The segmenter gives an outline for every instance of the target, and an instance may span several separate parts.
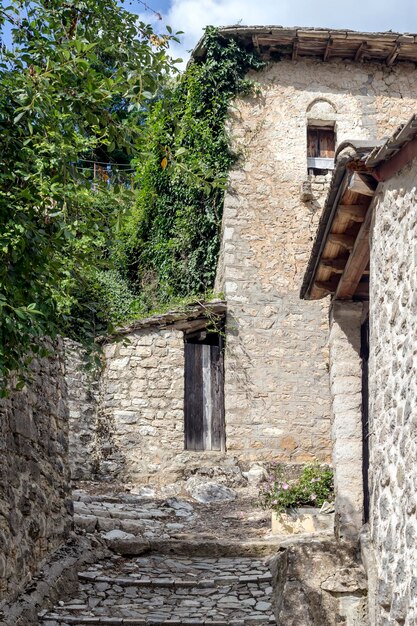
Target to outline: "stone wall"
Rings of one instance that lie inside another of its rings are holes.
[[[97,413],[99,372],[96,368],[90,369],[86,367],[86,355],[81,345],[65,338],[65,358],[66,380],[68,392],[69,427],[69,461],[72,480],[91,480],[97,468],[96,433],[96,423]]]
[[[106,365],[100,380],[100,404],[98,414],[97,430],[99,466],[99,475],[103,478],[129,481],[139,484],[148,482],[148,477],[156,476],[156,481],[175,482],[177,468],[181,466],[187,455],[184,451],[184,351],[183,332],[176,330],[162,330],[150,328],[137,331],[125,336],[125,340],[109,344],[104,347]]]
[[[336,498],[335,506],[337,514],[336,527],[338,536],[351,539],[357,539],[364,520],[364,497],[362,469],[363,465],[362,397],[361,325],[367,312],[367,306],[360,302],[347,302],[337,301],[332,304],[329,341],[330,351],[330,376],[332,400],[332,429],[334,477]]]
[[[216,289],[224,292],[228,305],[228,318],[225,381],[227,442],[229,452],[250,460],[273,458],[288,462],[304,462],[316,458],[327,461],[330,457],[330,400],[328,374],[328,301],[304,302],[299,300],[299,290],[327,187],[327,178],[307,176],[306,126],[308,121],[334,122],[338,144],[347,138],[368,139],[384,135],[406,120],[414,109],[417,92],[414,66],[386,67],[337,61],[328,63],[307,59],[294,62],[283,60],[252,76],[259,86],[259,93],[239,101],[231,111],[229,124],[235,146],[243,155],[232,175],[224,207],[223,240]]]
[[[367,584],[363,567],[357,563],[356,546],[324,537],[307,539],[303,537],[297,541],[293,539],[282,542],[277,556],[271,560],[274,594],[274,612],[277,624],[288,626],[368,626],[367,605]]]
[[[15,596],[49,555],[65,541],[70,530],[72,506],[69,489],[68,448],[68,417],[63,365],[59,348],[51,346],[52,356],[33,363],[33,380],[21,391],[12,391],[8,398],[0,400],[0,600],[11,599]]]
[[[184,423],[184,333],[174,325],[165,328],[149,327],[127,333],[122,341],[111,342],[104,346],[105,366],[100,378],[97,411],[95,450],[96,464],[93,477],[100,480],[124,483],[140,490],[144,486],[161,490],[164,495],[176,495],[187,492],[191,493],[202,484],[214,482],[218,486],[243,487],[256,485],[265,473],[263,468],[255,463],[248,463],[246,456],[228,452],[229,437],[240,437],[248,448],[256,443],[244,427],[240,430],[229,426],[226,414],[226,451],[206,450],[195,451],[185,450]],[[78,437],[73,437],[77,457],[82,464],[85,453]]]
[[[375,563],[374,602],[371,611],[373,625],[403,624],[407,626],[417,623],[417,576],[416,572],[417,552],[417,474],[416,470],[417,448],[417,411],[415,401],[417,390],[416,366],[417,362],[417,160],[381,187],[376,203],[371,239],[370,293],[370,359],[369,363],[370,461],[370,540]]]

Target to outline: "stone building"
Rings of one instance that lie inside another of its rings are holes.
[[[108,344],[100,391],[87,401],[86,415],[97,415],[83,433],[96,441],[98,476],[166,486],[205,468],[236,480],[235,467],[244,471],[271,459],[293,464],[332,458],[335,473],[337,536],[355,543],[361,536],[362,559],[368,572],[370,624],[414,624],[416,620],[415,538],[416,534],[415,423],[413,404],[416,344],[415,311],[415,211],[416,119],[403,126],[415,110],[417,45],[414,36],[300,29],[234,27],[222,29],[222,33],[258,50],[267,61],[265,68],[253,75],[259,92],[236,102],[229,119],[230,138],[243,156],[231,174],[224,207],[222,244],[216,286],[226,301],[218,304],[226,320],[219,339],[207,341],[205,304],[174,317],[151,319],[123,331],[128,343]],[[197,343],[201,343],[200,383],[206,390],[200,393],[200,444],[194,447],[187,444],[187,340],[184,331],[191,319],[198,322]],[[207,438],[207,389],[212,389],[211,369],[203,366],[203,352],[216,343],[222,354],[224,411],[217,440]],[[193,52],[195,58],[204,56],[204,38]]]
[[[307,302],[299,299],[299,289],[334,168],[335,149],[349,139],[373,143],[391,132],[412,114],[417,96],[415,66],[417,46],[413,37],[390,33],[372,34],[338,31],[260,27],[222,28],[222,36],[235,38],[248,47],[255,47],[267,62],[264,69],[251,75],[258,85],[257,92],[234,103],[229,120],[230,137],[242,157],[231,174],[224,205],[222,244],[215,290],[224,294],[225,330],[217,334],[198,328],[192,339],[175,320],[156,318],[122,332],[129,343],[106,345],[106,367],[97,393],[85,395],[80,417],[78,384],[75,388],[78,403],[72,423],[77,426],[71,455],[85,479],[92,474],[140,483],[172,483],[195,467],[239,467],[244,473],[271,459],[296,465],[316,459],[329,462],[332,453],[331,428],[332,403],[329,391],[328,299]],[[355,504],[343,524],[357,529],[361,513]],[[219,349],[218,368],[202,366]],[[194,59],[204,57],[204,38],[193,52]],[[341,442],[341,462],[348,468],[350,460]],[[191,443],[189,428],[196,430],[197,442]],[[192,425],[186,415],[197,415]]]
[[[222,33],[258,50],[268,64],[252,77],[260,87],[254,95],[235,102],[229,121],[230,137],[243,156],[231,174],[224,207],[222,245],[215,287],[225,298],[133,323],[104,341],[105,366],[99,378],[90,377],[81,366],[79,348],[66,341],[66,368],[60,356],[36,362],[31,386],[1,401],[2,442],[0,512],[0,597],[12,598],[69,535],[72,521],[68,466],[74,480],[98,479],[164,490],[164,495],[176,495],[199,480],[240,486],[262,475],[264,464],[273,459],[293,466],[315,459],[334,464],[336,493],[336,540],[313,539],[308,552],[303,543],[280,545],[281,570],[276,575],[286,588],[284,602],[294,624],[307,624],[297,612],[297,603],[307,614],[323,593],[332,594],[331,608],[354,601],[363,607],[365,585],[352,589],[350,574],[359,543],[369,585],[369,623],[375,626],[417,623],[416,532],[416,357],[417,151],[416,84],[417,41],[414,36],[260,27],[223,28]],[[343,586],[327,580],[334,563],[348,575]],[[194,51],[194,58],[204,56],[204,38]],[[297,585],[297,578],[303,579],[303,595]]]
[[[336,507],[344,533],[358,534],[364,521],[369,523],[362,532],[362,556],[368,572],[370,624],[416,624],[417,618],[416,542],[417,527],[416,434],[416,412],[415,408],[417,352],[416,317],[416,252],[417,219],[416,206],[417,172],[417,114],[398,128],[390,138],[373,149],[351,142],[340,145],[329,193],[307,269],[301,294],[306,299],[317,300],[330,293],[332,297],[330,321],[330,372],[333,413],[333,459],[337,494]]]

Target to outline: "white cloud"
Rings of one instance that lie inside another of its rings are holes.
[[[173,0],[169,10],[163,15],[164,23],[168,24],[175,30],[183,30],[182,45],[172,47],[173,54],[188,58],[187,51],[193,48],[201,36],[205,25],[272,25],[344,28],[366,31],[382,31],[391,30],[401,32],[417,32],[417,3],[413,0],[399,0],[395,3],[378,0],[351,0],[348,4],[331,0],[242,0]]]

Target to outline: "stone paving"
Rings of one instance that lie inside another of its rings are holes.
[[[160,540],[179,539],[194,537],[218,540],[219,538],[232,541],[268,541],[271,527],[270,513],[260,510],[254,497],[240,497],[233,501],[203,504],[194,500],[175,497],[167,498],[158,498],[151,492],[146,497],[146,488],[139,494],[128,493],[116,489],[112,492],[98,493],[90,486],[88,491],[79,489],[74,492],[74,501],[75,523],[79,529],[89,533],[96,532],[103,534],[113,530],[119,530],[149,540],[156,539]]]
[[[111,559],[103,561],[79,573],[80,587],[77,597],[42,615],[41,626],[62,626],[90,624],[122,624],[126,625],[161,624],[181,625],[186,624],[205,624],[214,626],[254,624],[263,625],[275,623],[271,607],[272,579],[266,559],[250,558],[171,557],[160,555],[127,559],[116,555]]]
[[[268,564],[270,557],[250,556],[239,546],[246,541],[268,541],[269,516],[260,510],[251,499],[205,504],[193,500],[174,497],[163,499],[150,492],[128,493],[115,488],[104,493],[90,485],[89,490],[77,490],[73,492],[76,531],[101,538],[113,550],[116,541],[148,542],[148,552],[139,556],[122,556],[117,553],[79,572],[79,590],[76,596],[39,615],[41,626],[81,626],[85,624],[138,626],[164,624],[178,626],[188,624],[214,626],[234,626],[275,624],[272,608],[272,578]],[[233,555],[213,549],[213,544],[223,549],[225,544],[235,546]],[[196,553],[196,541],[200,547]]]

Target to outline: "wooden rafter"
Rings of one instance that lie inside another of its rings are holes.
[[[366,212],[366,207],[362,205],[344,205],[342,204],[338,206],[338,212],[340,216],[345,217],[353,221],[358,222],[363,222],[365,218]]]
[[[333,278],[327,281],[320,281],[316,280],[314,283],[315,288],[325,292],[326,294],[330,294],[334,293],[337,288],[338,280],[337,278]]]
[[[374,189],[369,186],[360,176],[357,172],[354,172],[351,177],[348,186],[349,191],[354,192],[358,194],[367,196],[372,197],[374,194]]]
[[[366,41],[363,41],[357,49],[354,58],[355,62],[361,62],[365,53],[367,49],[367,45]]]
[[[339,259],[335,258],[337,259],[321,259],[320,264],[324,269],[328,269],[332,271],[334,273],[339,274],[343,273],[344,270],[346,265],[346,260],[348,259]]]
[[[252,41],[255,48],[258,54],[262,53],[261,52],[259,43],[257,35],[253,35],[252,37]]]
[[[292,59],[293,61],[297,60],[298,51],[299,47],[299,40],[298,38],[294,38],[292,52]]]
[[[388,56],[386,60],[386,64],[387,66],[391,66],[396,60],[400,52],[401,45],[400,43],[396,43]]]
[[[333,39],[331,38],[329,38],[327,42],[323,58],[323,61],[327,61],[330,55],[332,46],[333,44]]]
[[[328,241],[333,244],[338,245],[350,251],[354,248],[355,239],[354,237],[346,234],[330,233],[328,237]]]
[[[369,298],[369,282],[360,282],[356,288],[354,296],[357,298],[365,299]]]
[[[337,258],[335,259],[321,259],[320,266],[324,269],[330,270],[332,273],[339,274],[343,274],[346,266],[347,258]],[[364,270],[363,275],[369,275],[369,268]]]
[[[351,299],[356,292],[362,277],[369,264],[370,252],[369,235],[372,216],[372,207],[370,207],[367,212],[365,220],[362,224],[349,257],[346,263],[345,269],[339,281],[335,294],[335,299]]]

